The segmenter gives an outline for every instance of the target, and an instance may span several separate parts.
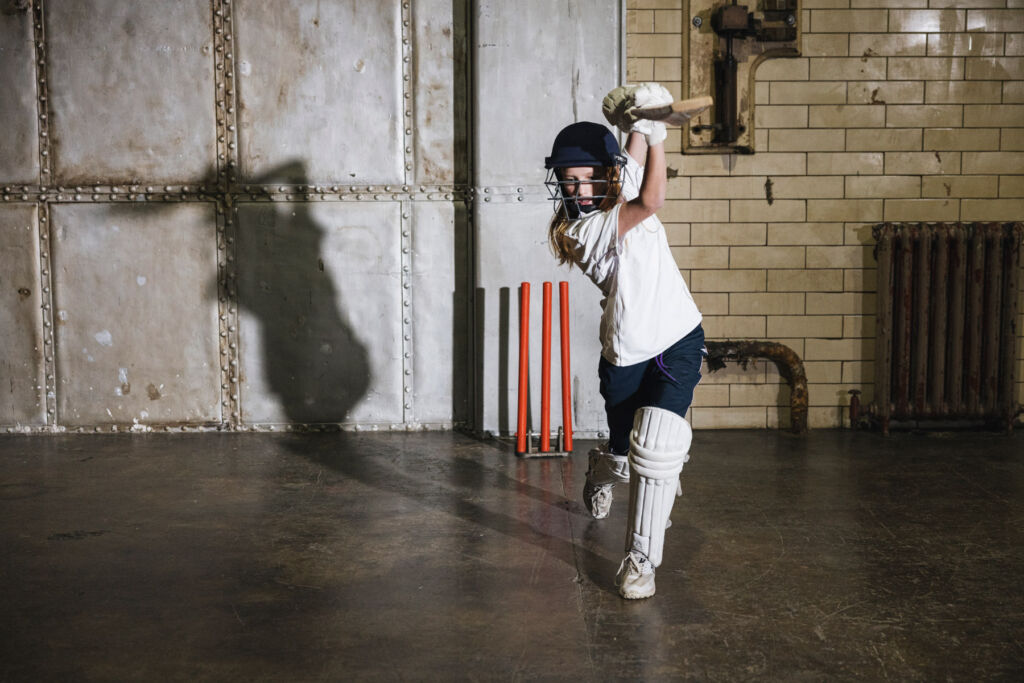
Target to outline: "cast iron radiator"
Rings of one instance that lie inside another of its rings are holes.
[[[878,291],[874,399],[864,415],[888,433],[891,420],[913,424],[960,422],[998,425],[1009,430],[1018,411],[1015,396],[1018,305],[1021,274],[1021,247],[1024,225],[1017,223],[887,223],[874,226],[878,267]]]

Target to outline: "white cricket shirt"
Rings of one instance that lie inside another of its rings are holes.
[[[619,203],[607,212],[593,212],[570,223],[566,232],[572,246],[574,261],[603,292],[600,332],[603,357],[615,366],[626,366],[652,359],[690,332],[701,322],[702,317],[670,251],[664,227],[656,215],[652,215],[633,228],[621,239],[617,239],[618,213],[623,204]],[[627,162],[621,173],[621,194],[628,201],[638,197],[644,168],[626,154]]]

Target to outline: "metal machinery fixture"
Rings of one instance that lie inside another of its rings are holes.
[[[684,51],[684,97],[712,93],[716,102],[710,113],[701,116],[684,137],[684,151],[690,153],[754,153],[754,138],[755,75],[757,67],[767,59],[800,56],[800,0],[757,0],[753,11],[746,5],[717,3],[712,0],[689,0],[690,29],[686,35]]]

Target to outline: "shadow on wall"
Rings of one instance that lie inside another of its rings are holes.
[[[341,423],[366,394],[372,380],[367,350],[342,315],[342,299],[335,284],[342,274],[330,271],[322,246],[328,232],[312,216],[307,202],[243,202],[235,216],[235,259],[240,326],[239,373],[243,423]],[[260,177],[251,179],[254,184],[279,183],[309,184],[304,163],[292,162],[278,167]],[[216,300],[220,294],[216,277],[204,285],[205,298]],[[216,187],[216,170],[209,171],[200,185]],[[172,211],[177,206],[171,203],[149,204],[150,209]],[[262,367],[262,378],[247,377],[246,368]],[[252,355],[259,353],[259,366]]]
[[[237,297],[240,313],[249,312],[258,328],[265,389],[277,399],[288,422],[311,423],[341,423],[369,389],[371,375],[367,350],[340,312],[342,301],[322,250],[327,230],[315,220],[307,203],[254,203],[240,208],[236,237]],[[305,165],[294,161],[251,181],[255,183],[296,182],[307,185]],[[276,421],[273,416],[244,413],[244,421]],[[252,378],[241,376],[242,388],[252,387]],[[249,404],[258,405],[251,396]]]

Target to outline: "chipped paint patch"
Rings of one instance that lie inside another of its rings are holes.
[[[131,386],[128,380],[127,368],[121,367],[118,372],[118,378],[122,385],[115,391],[116,395],[121,396],[130,394],[131,390]]]
[[[145,285],[147,281],[146,277],[142,275],[138,275],[136,279],[137,284],[141,287]]]
[[[103,330],[93,335],[97,342],[104,346],[113,346],[112,334],[107,330]]]

